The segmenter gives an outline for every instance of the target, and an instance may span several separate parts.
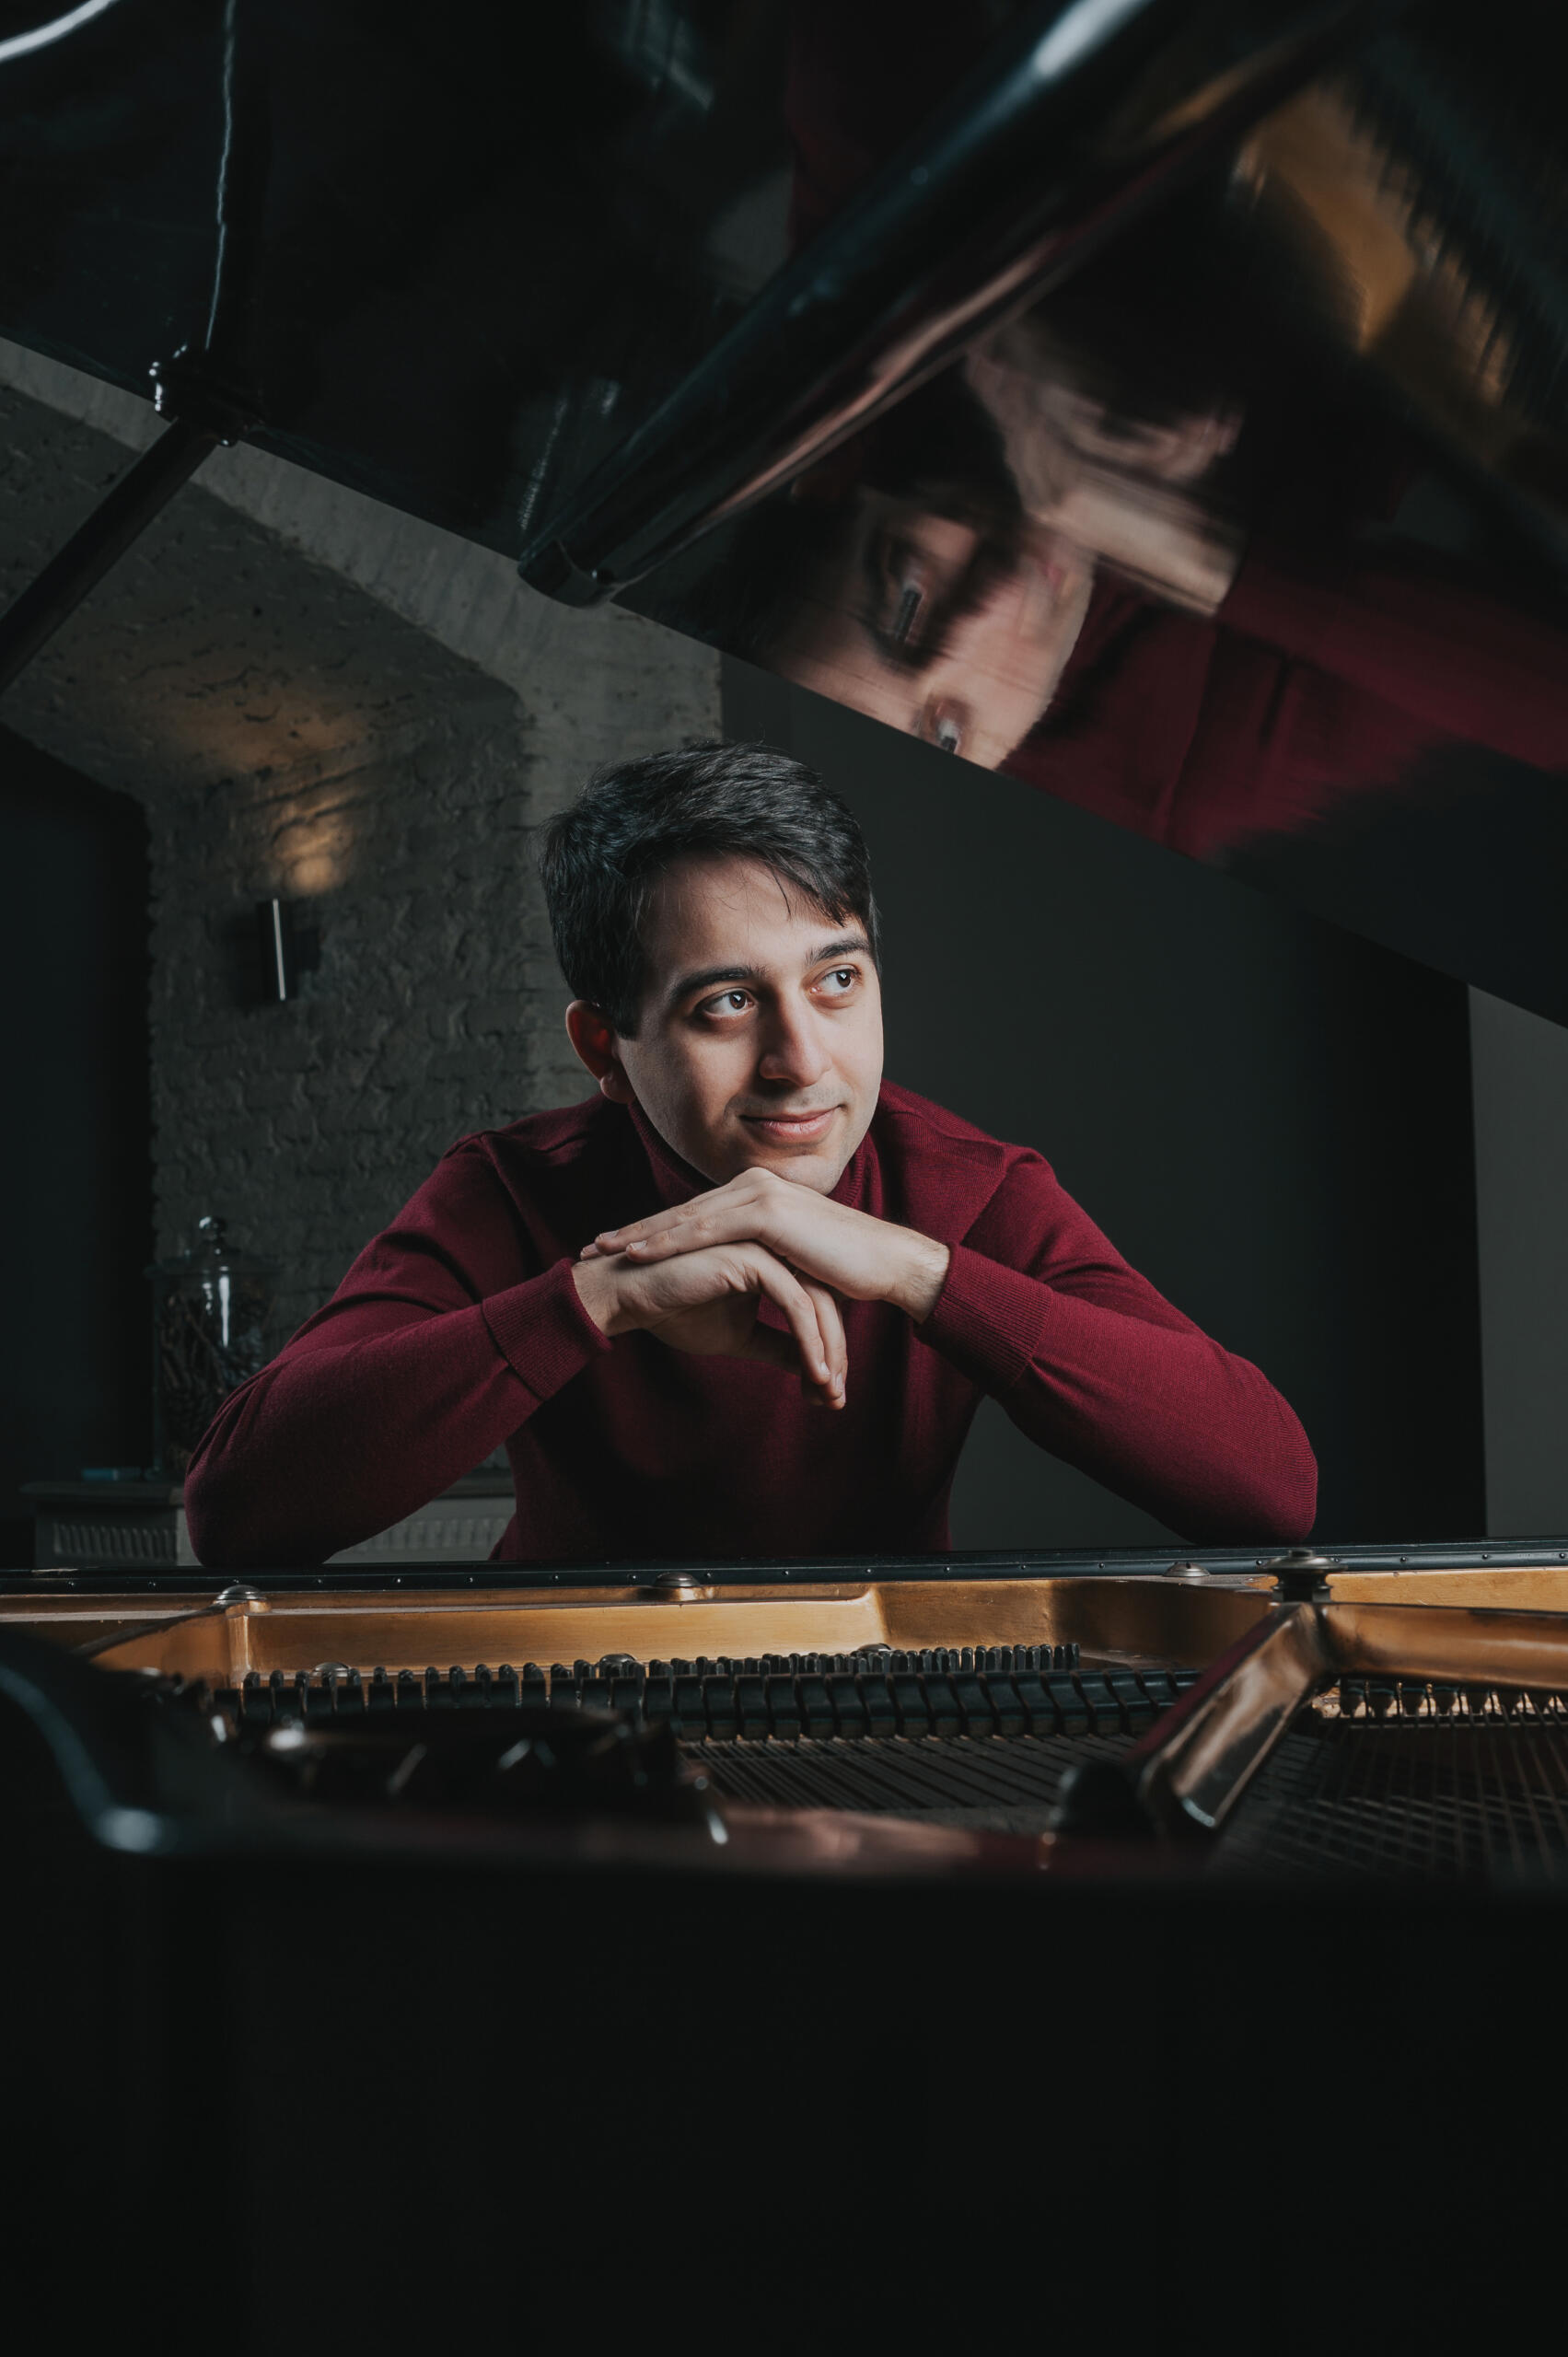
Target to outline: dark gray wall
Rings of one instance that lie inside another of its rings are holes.
[[[1528,1537],[1568,1530],[1568,1031],[1543,1017],[1474,990],[1470,994],[1484,1376],[1488,1530],[1498,1537]]]
[[[866,828],[886,917],[889,1074],[1004,1136],[1036,1145],[1131,1260],[1218,1339],[1260,1364],[1302,1414],[1322,1468],[1318,1535],[1342,1541],[1480,1531],[1484,1505],[1468,1017],[1465,987],[1005,778],[987,775],[734,662],[724,676],[726,734],[772,738],[818,768],[847,795]],[[979,1419],[954,1498],[956,1545],[1127,1545],[1161,1536],[1150,1519],[1033,1449],[991,1408]]]
[[[145,818],[133,800],[95,786],[0,729],[0,867],[10,888],[0,938],[0,1004],[6,1011],[6,1144],[0,1164],[0,1232],[5,1236],[5,1344],[0,1364],[0,1562],[29,1564],[31,1531],[17,1485],[34,1477],[75,1476],[84,1464],[143,1465],[149,1453],[150,1327],[144,1270],[153,1252],[147,1039],[147,853]]]

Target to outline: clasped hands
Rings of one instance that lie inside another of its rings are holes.
[[[584,1248],[573,1271],[579,1296],[600,1329],[610,1336],[642,1329],[679,1351],[761,1360],[798,1373],[807,1397],[819,1404],[842,1409],[846,1399],[847,1354],[840,1299],[886,1301],[921,1323],[935,1307],[947,1271],[949,1248],[921,1234],[847,1207],[765,1168],[751,1168],[691,1202],[600,1234]],[[787,1322],[787,1334],[757,1322],[762,1302],[772,1302]]]

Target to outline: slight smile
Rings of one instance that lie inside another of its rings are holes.
[[[820,1110],[797,1114],[744,1115],[740,1117],[748,1127],[781,1143],[798,1143],[813,1141],[821,1136],[842,1108],[830,1107]]]

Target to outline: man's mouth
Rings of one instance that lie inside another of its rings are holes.
[[[814,1141],[822,1135],[840,1109],[836,1106],[791,1113],[749,1114],[740,1116],[748,1127],[774,1142],[790,1144]]]

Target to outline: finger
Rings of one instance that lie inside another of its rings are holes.
[[[645,1235],[649,1228],[650,1221],[645,1220],[630,1223],[598,1232],[592,1241],[591,1249],[595,1246],[614,1250],[623,1249],[627,1243]],[[661,1220],[668,1218],[668,1214],[655,1215]]]
[[[826,1287],[786,1266],[786,1274],[797,1282],[810,1306],[821,1355],[818,1364],[827,1365],[827,1381],[807,1375],[808,1387],[819,1403],[837,1410],[846,1404],[847,1345],[840,1306],[834,1295]]]
[[[736,1354],[772,1366],[796,1377],[806,1403],[815,1408],[832,1408],[842,1404],[842,1399],[831,1396],[819,1381],[811,1376],[802,1357],[799,1346],[793,1333],[782,1333],[777,1329],[759,1324],[753,1327],[744,1344],[739,1347]]]
[[[699,1234],[691,1226],[664,1233],[654,1238],[633,1238],[628,1242],[618,1240],[613,1237],[596,1238],[580,1249],[579,1260],[618,1257],[639,1262],[648,1262],[703,1248],[711,1242],[737,1240],[734,1237],[718,1237]]]
[[[799,1349],[794,1338],[772,1328],[759,1325],[754,1328],[739,1355],[772,1365],[799,1377],[804,1390],[819,1402],[822,1398],[821,1387],[809,1381],[803,1367]]]
[[[784,1314],[798,1350],[800,1361],[808,1378],[828,1398],[834,1396],[831,1349],[825,1340],[816,1306],[801,1280],[767,1252],[759,1249],[748,1258],[748,1268],[759,1289]]]
[[[619,1250],[686,1224],[708,1212],[719,1196],[727,1193],[727,1189],[716,1190],[714,1194],[599,1231],[592,1240],[597,1245]]]
[[[591,1242],[599,1252],[650,1249],[690,1251],[703,1247],[758,1237],[755,1174],[749,1171],[696,1200],[598,1232]]]
[[[723,1222],[704,1218],[686,1220],[653,1234],[633,1237],[621,1244],[609,1245],[606,1248],[621,1252],[633,1260],[650,1262],[679,1254],[738,1241],[756,1240],[756,1226],[743,1223]]]
[[[579,1260],[622,1256],[652,1260],[698,1248],[710,1242],[733,1239],[733,1236],[721,1237],[701,1234],[683,1213],[676,1216],[676,1224],[651,1236],[631,1231],[605,1231],[581,1248]]]
[[[847,1342],[840,1304],[834,1295],[826,1287],[808,1278],[800,1277],[799,1281],[812,1305],[830,1373],[830,1387],[834,1405],[842,1405],[845,1397],[847,1376]]]
[[[738,1355],[771,1365],[796,1377],[806,1403],[815,1409],[828,1409],[842,1404],[807,1374],[795,1338],[772,1328],[758,1325]]]
[[[755,1206],[740,1202],[711,1199],[640,1225],[640,1232],[625,1231],[617,1238],[597,1239],[607,1248],[623,1252],[629,1259],[648,1262],[683,1253],[746,1242],[772,1243],[763,1233]]]

